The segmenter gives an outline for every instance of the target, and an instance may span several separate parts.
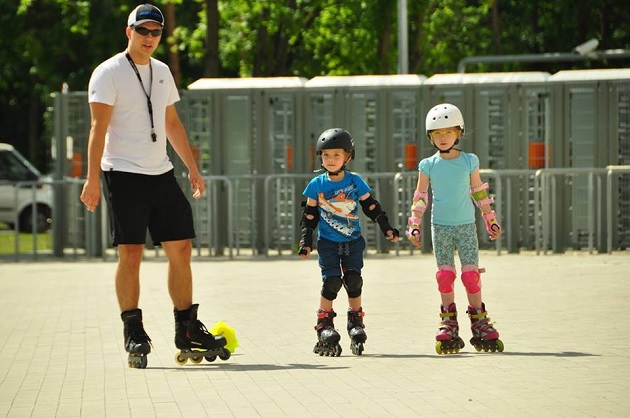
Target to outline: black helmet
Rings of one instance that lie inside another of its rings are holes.
[[[341,128],[334,128],[324,131],[318,138],[316,146],[316,155],[321,156],[323,149],[343,149],[349,153],[350,153],[352,160],[355,156],[355,151],[354,140],[349,132]]]

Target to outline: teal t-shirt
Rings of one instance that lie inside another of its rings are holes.
[[[422,160],[419,164],[418,169],[429,178],[432,190],[431,209],[431,224],[448,225],[458,225],[475,223],[475,207],[470,194],[470,176],[479,166],[479,159],[475,154],[467,153],[460,151],[460,155],[454,159],[443,159],[438,152],[431,156]]]
[[[371,190],[365,181],[357,174],[345,170],[344,178],[340,181],[334,182],[329,180],[326,173],[320,175],[312,179],[306,187],[303,194],[308,197],[317,201],[320,217],[318,227],[319,237],[335,242],[346,242],[354,240],[361,236],[361,228],[359,216],[359,198]]]

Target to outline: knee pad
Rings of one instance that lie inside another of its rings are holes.
[[[436,274],[436,278],[438,285],[438,289],[440,293],[449,293],[453,292],[453,284],[456,277],[456,273],[453,267],[449,266],[439,266],[439,270]]]
[[[348,271],[343,278],[343,283],[346,290],[349,298],[356,298],[361,296],[363,282],[361,274],[355,271]]]
[[[337,276],[331,276],[325,278],[322,285],[321,294],[325,299],[330,300],[335,300],[340,289],[342,285],[342,281],[341,277]]]
[[[481,282],[480,275],[479,271],[473,270],[471,271],[466,271],[462,273],[461,278],[463,284],[466,289],[467,293],[471,294],[475,294],[481,292]]]

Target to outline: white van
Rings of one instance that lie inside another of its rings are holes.
[[[51,184],[45,180],[39,171],[10,144],[0,143],[0,222],[6,223],[9,227],[14,228],[17,220],[21,232],[43,232],[48,230],[51,225],[53,198]],[[33,208],[35,212],[35,229],[33,223]]]

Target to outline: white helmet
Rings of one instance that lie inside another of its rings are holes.
[[[433,107],[427,114],[425,124],[427,136],[433,130],[446,128],[454,126],[459,126],[464,133],[464,120],[461,111],[454,105],[447,103],[443,103]]]

